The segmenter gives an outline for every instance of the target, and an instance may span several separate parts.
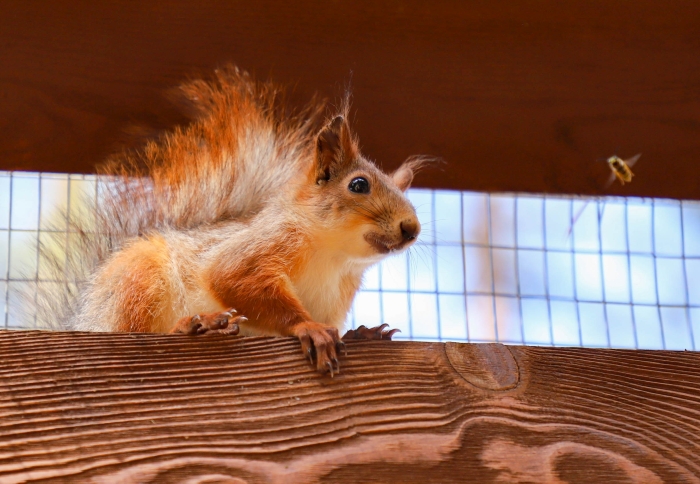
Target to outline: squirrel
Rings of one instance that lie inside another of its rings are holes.
[[[300,339],[302,350],[321,373],[339,371],[338,355],[343,344],[339,334],[366,269],[389,255],[408,249],[422,230],[414,208],[405,195],[418,169],[430,159],[419,156],[409,158],[395,171],[388,175],[360,153],[357,139],[349,127],[347,99],[340,113],[320,124],[325,103],[315,100],[296,114],[287,110],[281,100],[281,90],[270,82],[260,82],[234,66],[217,69],[211,78],[187,82],[179,88],[197,112],[193,122],[147,143],[141,151],[117,154],[105,163],[97,207],[88,222],[75,223],[79,241],[70,256],[84,279],[66,293],[60,315],[71,330],[200,334],[218,332],[232,334],[294,336]],[[343,339],[390,339],[394,332],[382,327],[349,331]]]

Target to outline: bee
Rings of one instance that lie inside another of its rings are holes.
[[[615,155],[608,158],[607,162],[612,172],[611,176],[606,185],[606,188],[610,186],[617,177],[621,185],[631,182],[634,175],[631,169],[641,156],[641,152],[631,158],[624,160]]]
[[[625,160],[615,155],[611,156],[606,160],[612,172],[605,186],[607,189],[617,178],[621,185],[631,182],[634,175],[631,169],[641,156],[641,153]],[[567,238],[570,236],[574,225],[590,202],[590,200],[587,200],[571,221],[571,224],[568,231]],[[598,215],[600,220],[602,218],[605,207],[605,203],[604,203]]]

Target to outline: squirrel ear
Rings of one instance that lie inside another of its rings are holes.
[[[440,160],[430,157],[421,155],[417,155],[408,158],[391,176],[394,182],[401,191],[405,191],[410,187],[414,177],[417,172],[426,165]]]
[[[393,181],[398,187],[402,191],[406,191],[410,186],[413,180],[414,176],[413,171],[408,167],[402,165],[399,169],[392,174]]]
[[[357,156],[357,150],[348,126],[343,116],[338,115],[320,131],[317,137],[316,145],[316,160],[317,182],[326,181],[330,180],[331,176],[341,168],[344,164],[349,163]]]

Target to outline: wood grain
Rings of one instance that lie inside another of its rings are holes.
[[[377,483],[422,482],[621,482],[628,483],[700,482],[700,353],[397,342],[350,342],[340,375],[332,379],[312,372],[294,339],[31,332],[1,332],[0,337],[0,482],[189,482],[270,483],[340,482]]]
[[[23,0],[4,0],[0,22],[0,169],[88,172],[109,153],[124,145],[137,147],[143,138],[185,121],[166,94],[184,78],[206,72],[223,63],[233,62],[263,77],[296,87],[291,100],[297,105],[316,92],[336,100],[352,78],[355,122],[365,153],[390,169],[410,154],[421,153],[443,156],[448,165],[416,180],[423,186],[484,190],[641,195],[700,199],[696,160],[700,149],[700,3],[688,0],[667,3],[650,0],[595,0],[512,2],[506,0],[458,2],[448,0],[334,1],[155,0],[150,2],[68,0],[40,3]],[[616,153],[624,157],[643,152],[633,184],[603,190],[608,168],[600,159]]]

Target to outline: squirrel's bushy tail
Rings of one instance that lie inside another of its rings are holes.
[[[247,74],[232,66],[216,70],[213,79],[192,81],[180,87],[185,99],[197,109],[195,122],[147,144],[140,152],[119,155],[108,161],[100,171],[112,177],[99,214],[107,219],[101,221],[103,231],[115,231],[128,236],[163,226],[186,229],[230,219],[239,218],[258,211],[272,198],[286,192],[288,183],[298,174],[313,152],[311,140],[318,126],[323,104],[316,102],[297,114],[286,111],[282,91],[273,84],[256,82]]]
[[[89,279],[99,264],[131,238],[165,229],[187,230],[228,220],[245,218],[259,211],[274,199],[287,195],[313,154],[313,137],[319,126],[324,105],[316,100],[303,110],[291,113],[285,106],[283,91],[272,83],[255,81],[250,75],[232,66],[217,69],[211,79],[190,81],[179,88],[187,101],[195,108],[195,119],[189,126],[179,128],[147,144],[142,150],[115,155],[100,168],[97,203],[80,217],[71,217],[69,231],[75,234],[64,254],[57,253],[56,247],[41,247],[43,269],[55,273],[54,280],[67,281],[49,290],[40,291],[38,298],[38,319],[44,326],[69,328],[81,288]]]

